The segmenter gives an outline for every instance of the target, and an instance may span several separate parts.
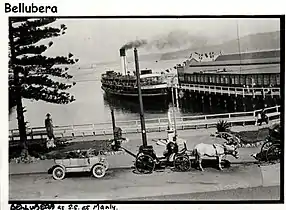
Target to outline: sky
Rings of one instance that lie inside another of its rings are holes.
[[[49,55],[67,55],[68,52],[72,52],[75,56],[80,59],[80,63],[94,63],[119,60],[119,49],[128,42],[138,39],[145,39],[149,41],[155,40],[162,37],[166,37],[172,32],[179,32],[176,37],[181,37],[180,34],[187,35],[189,37],[202,37],[206,40],[207,44],[219,44],[225,40],[236,39],[238,31],[240,37],[250,34],[257,33],[275,31],[280,30],[280,23],[279,19],[221,19],[207,18],[195,19],[175,19],[159,18],[135,19],[59,19],[52,25],[59,25],[63,23],[67,26],[66,34],[58,38],[54,38],[54,45],[44,54]],[[140,53],[144,54],[153,52],[172,51],[179,49],[186,48],[185,45],[180,44],[180,46],[173,48],[166,48],[159,50],[156,48],[144,48],[140,49]],[[196,40],[191,44],[196,44]]]

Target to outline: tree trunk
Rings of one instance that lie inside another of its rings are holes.
[[[11,55],[11,60],[14,78],[15,92],[15,96],[17,112],[18,127],[20,135],[20,144],[22,148],[21,156],[23,157],[27,157],[28,156],[27,137],[26,130],[26,126],[24,118],[24,114],[22,102],[21,89],[21,85],[19,79],[19,67],[17,67],[15,62],[16,60],[15,50],[14,45],[14,41],[12,23],[11,19],[9,19],[9,36]]]
[[[17,103],[17,113],[18,127],[20,135],[20,144],[22,148],[21,156],[23,157],[27,157],[28,155],[27,137],[26,130],[26,126],[24,118],[24,114],[23,110],[22,99],[20,92],[21,91],[16,91],[17,95],[16,97]]]

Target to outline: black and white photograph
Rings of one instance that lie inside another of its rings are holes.
[[[8,61],[9,134],[9,189],[8,200],[33,200],[66,201],[84,200],[101,201],[203,201],[207,202],[220,201],[281,201],[281,174],[280,161],[284,163],[281,125],[284,115],[284,69],[280,70],[285,54],[285,46],[281,46],[282,34],[281,22],[286,16],[198,16],[84,17],[9,17],[7,21],[9,38]]]

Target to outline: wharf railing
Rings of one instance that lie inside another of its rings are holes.
[[[200,92],[204,93],[207,92],[217,94],[222,94],[220,95],[226,94],[230,96],[231,95],[235,95],[235,96],[239,95],[244,97],[245,96],[261,96],[265,97],[267,95],[274,97],[272,96],[280,96],[280,88],[278,87],[243,87],[223,86],[209,85],[189,84],[181,84],[178,88],[178,89],[187,90],[195,92]]]
[[[176,125],[178,130],[191,129],[206,128],[215,127],[219,120],[225,120],[232,125],[238,125],[255,124],[257,120],[257,115],[262,109],[258,110],[245,112],[239,112],[216,114],[201,115],[195,116],[190,116],[176,117]],[[105,123],[89,124],[68,125],[54,126],[54,131],[55,137],[83,137],[87,136],[110,135],[113,133],[112,126],[112,122],[103,122]],[[157,132],[166,131],[168,126],[168,118],[155,118],[151,119],[145,119],[146,128],[146,132]],[[129,120],[127,121],[116,121],[116,126],[120,127],[125,134],[130,133],[141,133],[141,127],[140,120]],[[42,139],[47,138],[46,131],[45,127],[33,127],[27,129],[28,140],[38,139]],[[264,109],[270,120],[280,119],[280,106],[275,106]],[[9,141],[16,141],[20,139],[18,129],[10,129],[9,132]],[[171,119],[171,123],[173,123],[173,119]]]

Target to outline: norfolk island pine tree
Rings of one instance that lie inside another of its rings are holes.
[[[63,23],[60,27],[48,26],[57,20],[54,18],[42,18],[10,17],[9,20],[9,90],[9,111],[16,106],[18,126],[20,137],[20,141],[22,149],[22,156],[27,157],[28,153],[26,127],[26,123],[24,119],[24,113],[25,111],[22,102],[22,98],[37,100],[41,100],[52,103],[61,104],[68,104],[76,99],[66,91],[76,83],[68,83],[67,80],[73,78],[68,72],[69,68],[66,66],[74,64],[79,60],[77,59],[73,59],[73,54],[69,53],[68,56],[64,56],[50,57],[42,55],[47,49],[53,45],[52,38],[64,35],[67,28]],[[48,44],[37,44],[40,40],[49,39]],[[60,81],[56,79],[61,79]]]

